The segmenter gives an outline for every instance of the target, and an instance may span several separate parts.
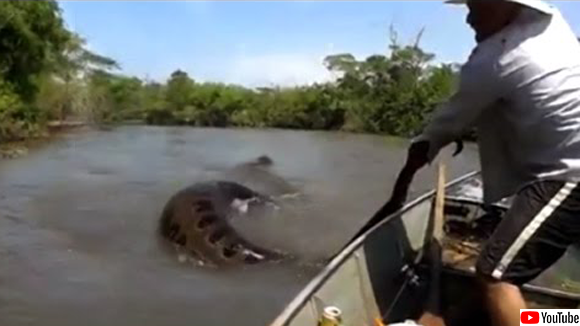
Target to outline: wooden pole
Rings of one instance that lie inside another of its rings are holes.
[[[433,221],[433,226],[431,242],[428,245],[429,259],[431,263],[431,270],[429,296],[427,300],[426,309],[424,313],[418,322],[422,326],[444,326],[445,324],[442,314],[441,300],[441,281],[442,249],[444,234],[444,215],[445,193],[445,184],[446,172],[444,163],[439,163],[438,168],[436,190],[436,195],[432,213]]]
[[[437,240],[441,244],[443,239],[444,233],[443,229],[444,225],[444,214],[445,192],[445,186],[446,172],[444,163],[439,163],[438,168],[436,197],[435,201],[434,212],[434,221],[433,238]]]

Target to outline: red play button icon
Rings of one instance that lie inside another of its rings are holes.
[[[524,311],[521,313],[521,317],[520,319],[522,324],[538,324],[540,321],[540,317],[539,312],[535,311]]]

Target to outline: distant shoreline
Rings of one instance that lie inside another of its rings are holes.
[[[266,130],[316,132],[324,132],[349,135],[363,135],[384,137],[392,141],[409,141],[413,138],[383,133],[376,133],[361,131],[341,129],[309,129],[291,128],[269,127],[223,126],[196,126],[180,124],[162,124],[148,123],[144,120],[134,119],[129,120],[112,122],[113,123],[92,123],[87,121],[77,120],[51,121],[46,124],[43,132],[38,135],[20,140],[0,142],[0,160],[5,159],[14,159],[26,155],[29,149],[50,141],[60,134],[70,132],[77,129],[86,128],[105,129],[124,126],[177,127],[196,129],[201,129],[205,128],[231,130]],[[476,143],[476,139],[466,138],[462,140],[466,143]]]

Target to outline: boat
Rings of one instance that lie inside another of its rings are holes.
[[[493,231],[510,204],[510,198],[491,205],[483,205],[481,173],[476,170],[446,184],[439,178],[439,187],[410,202],[355,239],[329,261],[326,265],[298,294],[273,321],[269,326],[313,326],[322,325],[367,326],[388,325],[419,320],[434,301],[438,309],[438,314],[446,326],[492,325],[476,280],[474,264],[483,242]],[[567,282],[577,284],[572,275],[563,275],[559,273],[556,281],[549,285],[531,283],[522,286],[522,291],[529,308],[550,308],[571,309],[580,308],[580,290],[561,285]],[[433,255],[433,248],[437,248],[438,255]]]

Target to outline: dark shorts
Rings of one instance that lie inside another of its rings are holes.
[[[576,183],[556,181],[541,181],[527,186],[517,193],[512,205],[485,246],[479,258],[476,266],[478,273],[497,280],[519,285],[529,282],[538,276],[561,258],[571,244],[580,242],[580,185]]]

